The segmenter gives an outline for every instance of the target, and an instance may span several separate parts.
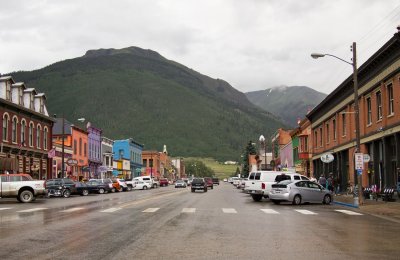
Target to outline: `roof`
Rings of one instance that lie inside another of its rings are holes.
[[[40,93],[34,96],[37,97],[44,97],[42,98],[46,99],[46,97],[44,93]]]
[[[25,86],[25,83],[23,82],[17,82],[13,84],[12,83],[12,87],[18,87]]]
[[[0,81],[6,81],[11,79],[14,83],[14,81],[13,81],[11,76],[2,76],[4,77],[0,77]]]

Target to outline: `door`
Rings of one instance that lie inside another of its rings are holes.
[[[322,202],[325,194],[324,190],[317,184],[313,182],[309,181],[308,180],[307,184],[309,188],[309,194],[310,202]]]

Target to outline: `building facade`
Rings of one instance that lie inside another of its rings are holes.
[[[380,189],[396,186],[399,179],[400,136],[400,36],[397,32],[392,38],[363,64],[358,69],[358,98],[360,125],[360,152],[369,155],[371,159],[368,163],[364,163],[364,168],[362,172],[362,187],[376,185]],[[357,184],[357,178],[354,159],[356,140],[356,133],[354,103],[354,90],[352,74],[330,94],[315,108],[306,116],[311,122],[311,128],[313,160],[313,170],[316,177],[332,172],[340,185],[340,190],[345,190],[347,186]],[[331,153],[334,157],[334,161],[330,163],[323,163],[320,159],[324,153]]]
[[[142,157],[143,145],[137,142],[131,138],[123,140],[115,140],[113,147],[113,153],[114,161],[123,160],[128,160],[130,163],[130,173],[126,172],[124,178],[133,178],[141,175],[142,169]],[[114,168],[114,175],[117,174]]]
[[[86,127],[88,135],[88,164],[89,168],[90,176],[94,178],[98,178],[101,174],[99,167],[102,165],[102,155],[101,151],[102,143],[102,130],[93,126],[90,122],[88,122]]]
[[[37,93],[35,89],[26,87],[24,83],[16,83],[11,76],[0,77],[0,123],[2,127],[0,129],[1,140],[0,149],[0,172],[3,173],[27,173],[38,179],[50,178],[52,174],[52,162],[47,153],[52,149],[51,139],[54,120],[49,115],[45,104],[46,98],[43,93]]]
[[[113,149],[114,141],[110,139],[103,136],[102,139],[101,149],[102,159],[102,166],[104,167],[100,167],[100,178],[111,178],[113,175],[113,159],[114,161],[113,154]]]
[[[283,147],[291,141],[290,131],[279,128],[274,134],[271,139],[272,157],[271,165],[274,169],[275,170],[281,170],[282,168],[281,151]]]

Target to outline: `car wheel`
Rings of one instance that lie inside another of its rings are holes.
[[[66,198],[70,197],[71,193],[72,192],[68,189],[66,189],[63,193],[63,197]]]
[[[257,202],[261,201],[262,199],[262,195],[256,194],[255,195],[251,195],[254,201]]]
[[[191,192],[195,192],[195,189],[191,189]]]
[[[325,204],[329,205],[331,202],[331,196],[329,195],[325,195],[323,200],[323,204]]]
[[[112,193],[115,193],[116,191],[115,187],[114,186],[111,190]]]
[[[300,195],[296,195],[293,200],[293,204],[296,205],[300,205],[302,201],[301,196]]]
[[[33,201],[34,196],[32,192],[28,190],[25,190],[20,193],[18,198],[19,198],[18,200],[23,203],[27,203]]]
[[[127,188],[127,191],[131,191],[132,189],[131,185],[130,187],[129,185]]]
[[[143,186],[143,189],[146,190],[147,190],[147,186]]]
[[[83,190],[81,195],[83,196],[87,196],[89,193],[89,191],[85,189],[86,190]]]
[[[275,205],[279,205],[281,201],[276,200],[272,200],[272,201]]]
[[[106,191],[102,188],[100,188],[98,192],[100,194],[104,194],[105,192]]]

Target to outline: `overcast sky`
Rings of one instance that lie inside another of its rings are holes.
[[[87,50],[103,48],[120,48],[135,46],[156,51],[165,57],[180,63],[210,77],[224,79],[237,89],[243,92],[258,90],[281,85],[298,85],[307,86],[328,94],[352,73],[352,67],[344,63],[329,57],[315,60],[310,57],[311,52],[330,53],[350,61],[351,57],[350,46],[353,41],[357,42],[358,61],[360,65],[365,61],[397,31],[396,27],[400,24],[400,4],[397,0],[196,0],[45,0],[0,0],[0,73],[22,70],[34,70],[58,61],[83,56]]]

